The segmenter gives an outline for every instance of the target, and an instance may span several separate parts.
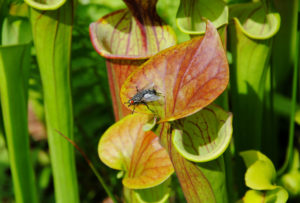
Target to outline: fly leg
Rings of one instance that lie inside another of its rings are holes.
[[[156,113],[154,111],[150,109],[147,103],[143,101],[142,104],[144,104],[148,109],[149,110],[153,113]]]
[[[136,105],[133,105],[133,109],[132,113],[133,115]]]

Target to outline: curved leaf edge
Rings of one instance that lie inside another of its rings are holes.
[[[133,186],[129,184],[126,183],[126,178],[128,177],[124,177],[122,181],[122,184],[126,187],[130,189],[147,189],[152,188],[161,184],[165,182],[174,172],[174,167],[172,171],[170,171],[170,173],[165,176],[165,178],[152,184],[148,184],[147,186]]]
[[[193,35],[204,35],[206,31],[206,29],[204,30],[198,31],[194,31],[188,30],[182,27],[179,23],[180,19],[176,18],[176,25],[178,29],[182,32],[186,34]],[[227,21],[223,21],[225,22],[220,24],[215,28],[217,29],[221,28],[223,26],[228,24],[228,18],[227,19]],[[227,5],[225,8],[225,12],[227,13],[227,18],[228,16],[229,18],[229,9]],[[207,20],[204,16],[202,20],[207,22]],[[212,22],[214,25],[215,26],[214,22]]]
[[[130,114],[120,120],[116,123],[115,123],[108,128],[101,137],[98,144],[98,155],[101,161],[107,166],[113,169],[120,171],[122,177],[125,173],[126,174],[123,178],[122,181],[123,185],[130,189],[146,189],[154,187],[162,183],[168,179],[174,172],[174,168],[172,167],[170,171],[162,177],[165,177],[163,178],[158,181],[151,183],[153,184],[148,184],[145,186],[133,186],[129,184],[126,183],[126,179],[129,177],[125,176],[129,174],[126,173],[128,172],[126,168],[122,167],[124,165],[122,164],[111,164],[106,158],[102,156],[102,152],[103,150],[101,149],[104,144],[102,143],[107,141],[104,139],[110,136],[111,136],[110,131],[116,127],[117,126],[115,125],[120,126],[130,118],[135,116],[134,114]],[[154,119],[149,121],[149,122],[153,121],[155,126],[156,119],[154,118]]]
[[[61,0],[54,4],[42,4],[32,0],[24,0],[29,6],[38,10],[45,10],[43,11],[51,10],[56,10],[66,3],[67,0]]]
[[[97,53],[101,56],[107,59],[111,59],[130,60],[142,60],[147,59],[151,56],[140,56],[142,57],[136,56],[132,56],[118,55],[107,52],[104,48],[97,46],[97,44],[94,40],[98,38],[95,36],[95,32],[93,32],[94,27],[101,21],[120,12],[122,12],[128,10],[128,9],[124,8],[126,9],[121,9],[110,13],[102,17],[96,21],[89,24],[89,33],[92,44]]]
[[[96,21],[89,24],[89,33],[92,44],[97,53],[103,57],[107,59],[111,59],[130,60],[143,60],[148,59],[157,54],[142,55],[138,56],[132,55],[119,55],[107,52],[104,48],[96,46],[95,39],[97,39],[94,32],[93,31],[94,27],[98,22],[103,20],[120,12],[122,12],[130,9],[126,8],[125,9],[121,9],[110,13],[102,17]],[[175,40],[175,45],[173,45],[174,47],[177,43],[177,37],[175,32],[169,25],[165,25],[168,26],[171,34]],[[164,50],[159,50],[162,51]]]
[[[288,192],[282,187],[278,186],[272,190],[263,191],[253,190],[247,190],[242,200],[238,201],[238,203],[249,203],[256,202],[267,203],[274,202],[274,200],[279,200],[275,202],[277,203],[278,202],[283,203],[287,202],[289,196]],[[277,199],[280,198],[280,200]],[[273,194],[273,199],[272,197]],[[269,200],[268,198],[269,196]]]
[[[117,126],[120,126],[127,121],[127,119],[135,115],[132,114],[127,116],[110,126],[102,135],[98,143],[98,155],[101,161],[107,166],[113,169],[118,170],[126,171],[126,169],[121,167],[116,167],[118,166],[113,165],[109,162],[108,162],[106,158],[102,156],[102,147],[104,144],[102,143],[106,141],[105,138],[109,137],[111,135],[110,132],[112,130]]]
[[[260,35],[255,35],[248,32],[242,25],[238,17],[234,17],[232,18],[234,22],[235,23],[236,23],[239,28],[242,32],[244,34],[248,37],[255,40],[265,40],[270,38],[277,34],[280,28],[281,18],[279,13],[277,12],[272,12],[271,14],[277,23],[275,29],[267,35],[262,36]]]
[[[257,190],[272,190],[278,187],[275,183],[276,175],[276,170],[273,163],[272,162],[268,157],[259,151],[255,150],[248,150],[238,153],[242,157],[245,164],[247,168],[245,175],[245,182],[246,186],[252,189]],[[264,176],[268,178],[268,182],[264,182],[264,180],[257,180],[257,178],[253,179],[254,178],[256,173],[261,173],[264,172],[269,172],[267,176],[266,175]]]
[[[179,132],[180,131],[175,129],[172,133],[172,142],[175,148],[178,152],[182,156],[186,159],[190,161],[202,163],[200,162],[206,162],[214,160],[218,158],[225,152],[229,145],[232,137],[232,129],[231,127],[231,131],[224,141],[224,143],[217,151],[213,151],[212,153],[207,154],[204,156],[197,156],[187,153],[179,148],[175,141],[175,136],[181,136],[183,135]],[[223,125],[223,126],[227,125],[226,123],[228,122],[232,124],[232,113],[228,112],[229,115],[227,120],[226,121]],[[181,134],[178,134],[179,133]]]

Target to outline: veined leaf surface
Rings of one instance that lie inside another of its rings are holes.
[[[267,39],[273,36],[278,32],[280,24],[280,17],[279,13],[275,12],[273,8],[269,4],[265,4],[262,2],[251,2],[253,3],[235,4],[230,7],[230,15],[238,25],[244,34],[253,39]]]
[[[177,176],[179,180],[180,184],[187,202],[197,203],[202,202],[222,202],[227,203],[227,194],[225,184],[225,172],[224,163],[222,157],[218,159],[209,162],[197,164],[186,159],[176,150],[172,142],[171,137],[171,132],[172,128],[170,123],[166,122],[162,123],[156,131],[157,135],[160,137],[162,145],[168,150],[169,154]]]
[[[175,121],[174,126],[175,130],[172,135],[172,141],[175,147],[180,154],[185,158],[192,161],[197,162],[206,162],[215,159],[223,154],[230,142],[232,133],[232,115],[226,112],[219,107],[212,105],[206,107],[197,113],[185,118],[181,119]]]
[[[109,14],[101,18],[96,22],[90,24],[90,35],[93,46],[98,53],[107,59],[106,63],[110,87],[114,110],[115,119],[118,120],[131,113],[131,110],[125,107],[120,100],[120,91],[121,87],[128,76],[151,56],[164,49],[176,44],[176,37],[171,27],[165,24],[157,14],[156,11],[156,4],[157,0],[139,1],[141,0],[125,0],[128,9],[119,10]]]
[[[143,132],[143,125],[150,119],[148,115],[140,114],[134,114],[127,116],[116,123],[107,130],[101,138],[98,147],[99,158],[107,165],[112,168],[120,170],[124,170],[127,172],[123,180],[123,184],[128,188],[133,189],[142,189],[155,186],[166,180],[174,171],[173,167],[166,150],[160,145],[158,137],[151,131]]]
[[[211,22],[207,21],[206,33],[204,37],[199,37],[167,49],[159,53],[151,58],[132,74],[125,82],[121,89],[121,99],[124,104],[137,93],[136,87],[140,90],[154,88],[158,93],[161,98],[157,101],[148,103],[149,109],[144,105],[140,105],[136,106],[136,111],[146,113],[155,113],[161,118],[160,122],[176,120],[192,114],[200,110],[209,104],[221,94],[225,89],[228,83],[229,77],[229,70],[225,52],[222,45],[220,38],[216,29]]]
[[[196,0],[192,1],[188,0],[181,0],[179,8],[177,14],[176,20],[178,28],[183,32],[189,34],[204,34],[206,26],[205,25],[205,18],[209,20],[213,23],[216,28],[218,28],[228,23],[228,8],[225,2],[221,0]]]
[[[148,11],[155,8],[155,3],[153,7],[146,8],[142,7],[135,8],[137,9],[131,12],[127,9],[120,10],[107,15],[90,25],[90,35],[94,47],[98,53],[106,58],[119,59],[145,59],[170,46],[176,44],[176,37],[174,32],[171,27],[163,23],[156,13]],[[143,12],[143,16],[137,15]]]

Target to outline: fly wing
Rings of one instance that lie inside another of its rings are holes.
[[[155,86],[156,85],[152,82],[139,89],[141,91],[149,89],[153,89]]]
[[[160,96],[154,94],[148,93],[146,93],[143,97],[142,101],[143,100],[145,102],[151,102],[156,101],[160,99]]]

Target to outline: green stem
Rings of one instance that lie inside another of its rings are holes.
[[[229,148],[225,151],[224,156],[224,158],[226,170],[226,181],[228,196],[228,202],[236,202],[238,194],[234,191],[234,180],[233,173],[232,158],[232,154],[230,148]]]
[[[0,91],[2,110],[4,121],[4,128],[6,136],[13,182],[16,201],[18,203],[28,202],[33,203],[37,202],[37,195],[34,180],[34,172],[30,156],[29,140],[27,118],[27,95],[30,54],[30,44],[23,45],[1,46],[0,49]]]
[[[30,9],[30,15],[34,40],[43,87],[45,113],[52,168],[53,172],[55,194],[56,202],[61,203],[75,203],[79,202],[79,198],[74,151],[73,147],[61,136],[57,134],[55,130],[57,129],[69,138],[73,140],[73,119],[72,102],[70,82],[70,60],[72,33],[74,6],[72,0],[68,0],[65,4],[56,10],[42,10]]]
[[[296,101],[297,92],[298,72],[298,66],[299,46],[299,31],[297,32],[296,41],[296,54],[294,66],[293,78],[292,97],[292,102],[290,116],[289,135],[288,141],[288,145],[287,149],[286,158],[283,165],[278,172],[278,176],[281,176],[286,170],[291,162],[293,158],[293,153],[294,135],[295,121]]]
[[[225,173],[226,177],[226,181],[228,197],[228,202],[235,202],[237,199],[238,194],[234,191],[234,186],[233,188],[234,183],[233,170],[232,161],[233,153],[231,149],[232,146],[233,148],[233,143],[230,143],[231,147],[227,147],[229,148],[224,152],[224,159],[226,171]],[[229,111],[228,89],[227,89],[219,96],[215,102],[217,104],[221,106],[224,110]]]

